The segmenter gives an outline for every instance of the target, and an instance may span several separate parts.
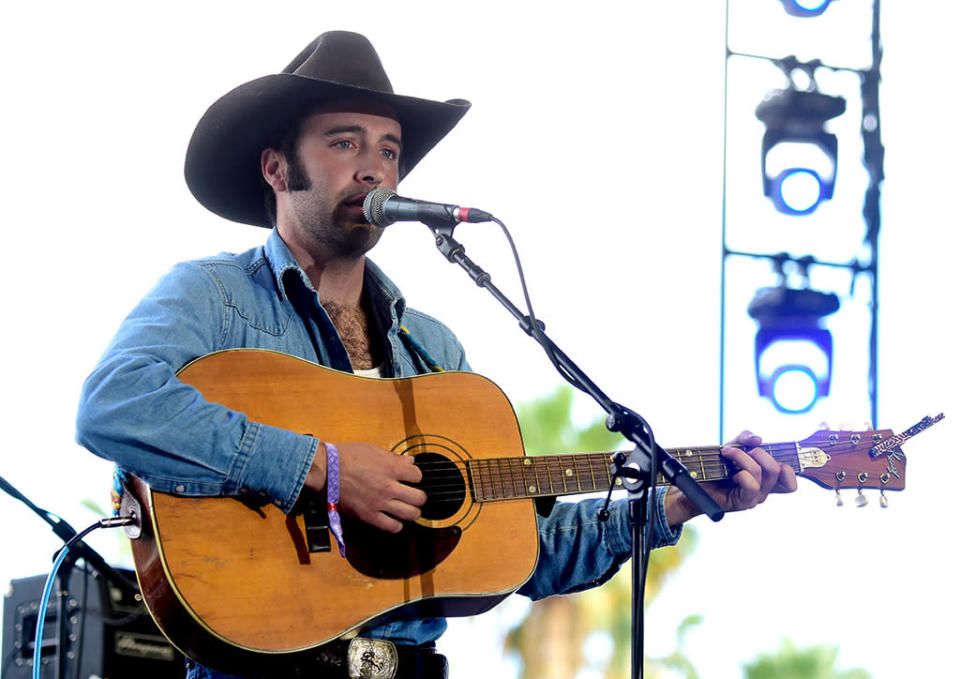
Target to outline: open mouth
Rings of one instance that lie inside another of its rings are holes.
[[[365,222],[367,221],[363,212],[363,205],[367,194],[360,194],[358,195],[352,196],[342,201],[341,205],[345,207],[352,215],[358,217]]]

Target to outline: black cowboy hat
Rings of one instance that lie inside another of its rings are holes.
[[[396,95],[374,48],[365,36],[345,31],[331,31],[318,36],[281,73],[262,77],[239,86],[216,101],[205,113],[194,130],[186,154],[185,175],[188,186],[199,202],[213,212],[230,220],[269,228],[273,226],[265,208],[261,181],[260,160],[262,150],[276,142],[278,135],[319,104],[335,99],[371,99],[386,103],[396,111],[401,125],[403,140],[399,175],[402,179],[458,122],[470,107],[470,102],[457,99],[442,102]]]

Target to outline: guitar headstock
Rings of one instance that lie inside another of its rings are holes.
[[[859,489],[904,490],[906,458],[899,446],[893,446],[878,455],[874,448],[894,435],[891,429],[854,431],[822,430],[799,442],[800,475],[828,489]]]

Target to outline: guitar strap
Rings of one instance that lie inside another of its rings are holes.
[[[111,505],[113,512],[113,516],[119,516],[123,496],[126,491],[125,488],[129,481],[126,473],[115,463],[113,470],[111,494],[110,492]]]
[[[418,358],[425,369],[422,373],[433,372],[444,372],[444,369],[434,360],[423,346],[413,337],[405,326],[401,326],[399,330],[398,335],[403,342],[407,347],[409,352]]]

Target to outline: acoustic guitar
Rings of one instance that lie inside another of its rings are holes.
[[[183,652],[209,666],[229,672],[290,662],[366,625],[394,618],[473,615],[491,608],[529,579],[538,560],[538,537],[533,499],[608,490],[612,452],[525,457],[517,420],[509,400],[493,382],[474,373],[437,373],[402,379],[370,379],[334,371],[288,355],[260,350],[232,350],[207,355],[185,366],[178,378],[198,389],[206,399],[244,413],[252,420],[333,441],[368,441],[416,460],[428,498],[420,519],[393,536],[344,515],[346,559],[329,546],[323,501],[289,515],[255,498],[187,498],[154,491],[133,478],[121,511],[140,515],[139,527],[130,533],[138,577],[145,602],[162,631]],[[891,430],[872,431],[820,431],[800,442],[763,444],[765,449],[800,475],[828,489],[903,490],[906,460]],[[700,482],[727,479],[732,471],[717,446],[670,449]]]

